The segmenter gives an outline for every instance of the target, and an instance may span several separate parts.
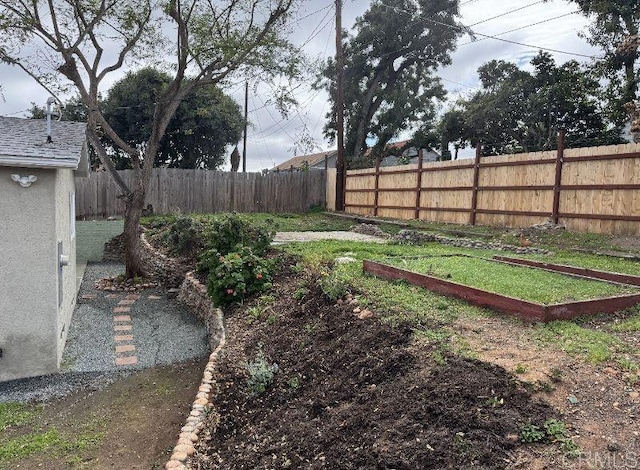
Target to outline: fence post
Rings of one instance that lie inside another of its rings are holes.
[[[474,165],[474,171],[472,193],[471,209],[470,218],[470,225],[476,225],[477,200],[478,194],[479,176],[480,166],[481,148],[481,144],[479,141],[476,146],[476,151]]]
[[[552,222],[557,225],[559,221],[559,216],[560,198],[562,178],[564,147],[565,129],[561,127],[558,131],[558,142],[555,169],[554,192],[552,214]]]
[[[414,218],[419,220],[420,216],[421,196],[422,175],[423,159],[423,150],[424,149],[420,148],[418,154],[417,182],[416,193],[416,201]]]
[[[379,189],[379,184],[380,166],[381,160],[379,156],[376,159],[375,171],[374,190],[374,216],[378,216],[378,209]]]

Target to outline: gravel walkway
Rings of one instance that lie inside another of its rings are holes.
[[[205,326],[177,300],[168,298],[163,288],[144,289],[132,295],[122,292],[105,292],[94,289],[94,283],[97,279],[114,276],[124,272],[124,266],[116,263],[88,263],[78,297],[78,302],[74,312],[59,374],[0,383],[0,402],[37,400],[43,401],[53,397],[63,396],[80,388],[99,389],[116,379],[139,369],[179,362],[208,355],[209,351],[208,335]]]
[[[347,231],[329,231],[325,232],[277,232],[273,241],[274,244],[280,244],[290,242],[298,242],[324,240],[362,241],[367,242],[386,243],[385,239],[379,237]]]

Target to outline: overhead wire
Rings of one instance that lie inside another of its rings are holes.
[[[474,36],[480,36],[487,39],[492,39],[503,42],[545,51],[568,55],[593,59],[602,59],[602,57],[574,52],[565,51],[558,49],[539,46],[520,42],[502,38],[492,35],[476,32],[472,32],[468,26],[445,23],[434,19],[425,17],[424,20],[428,22],[452,29]],[[393,6],[391,6],[381,2],[381,5],[389,9],[412,15],[412,12]]]
[[[531,3],[515,9],[510,10],[489,18],[480,21],[466,26],[469,28],[489,21],[499,18],[524,9],[529,8],[538,4],[545,2],[547,0],[538,0],[538,1]]]

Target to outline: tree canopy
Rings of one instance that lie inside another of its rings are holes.
[[[128,277],[144,274],[139,248],[138,225],[156,156],[161,152],[163,139],[181,103],[198,88],[214,85],[229,79],[232,74],[243,71],[253,76],[296,75],[302,56],[284,37],[286,23],[297,0],[222,0],[213,2],[206,0],[82,0],[50,1],[0,0],[0,60],[21,69],[53,94],[75,88],[88,111],[87,138],[118,186],[126,203],[124,232],[126,271]],[[106,80],[125,66],[144,63],[157,65],[170,72],[171,79],[156,98],[147,139],[142,145],[133,145],[117,132],[100,107],[99,97]],[[129,157],[134,173],[133,183],[127,184],[116,172],[112,155],[104,144],[106,139]]]
[[[620,128],[613,125],[607,119],[602,100],[600,83],[587,68],[572,60],[558,66],[549,53],[541,52],[531,60],[532,72],[518,68],[515,64],[500,60],[493,60],[481,66],[478,71],[482,88],[468,99],[457,102],[458,110],[447,113],[441,125],[443,129],[443,147],[448,147],[448,142],[482,142],[484,154],[501,154],[555,149],[557,145],[557,133],[560,126],[566,130],[565,145],[569,147],[601,145],[620,143]]]
[[[381,150],[393,137],[417,123],[428,121],[435,115],[433,100],[443,98],[445,91],[435,73],[439,66],[450,64],[450,53],[454,50],[456,39],[464,29],[455,22],[458,13],[457,0],[374,0],[368,10],[356,21],[353,34],[346,35],[345,50],[345,144],[347,157],[352,161],[361,157],[367,149],[367,139],[375,140],[376,150]],[[325,134],[332,139],[335,135],[335,77],[336,65],[334,59],[328,59],[316,86],[325,88],[330,92],[333,108],[328,117]]]
[[[612,120],[621,125],[626,119],[623,104],[639,99],[640,69],[640,0],[568,0],[578,5],[582,13],[593,20],[589,28],[588,42],[602,50],[604,54],[602,59],[596,61],[596,70],[601,78],[607,82],[606,95],[609,102],[609,110]]]
[[[244,120],[239,106],[230,96],[226,95],[216,86],[210,85],[197,88],[181,102],[167,128],[156,157],[156,166],[175,168],[195,168],[214,169],[219,167],[224,163],[227,145],[236,144],[241,136]],[[112,86],[102,104],[105,117],[111,123],[115,132],[131,146],[141,145],[149,139],[152,125],[155,105],[164,90],[171,82],[170,75],[151,68],[145,68],[133,73],[129,73]],[[130,160],[125,153],[117,163],[120,168],[130,168]],[[118,148],[109,140],[107,143],[114,151]]]

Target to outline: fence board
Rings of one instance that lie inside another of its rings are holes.
[[[559,191],[559,221],[570,230],[630,235],[640,235],[640,190],[636,187],[609,187],[613,185],[640,185],[640,144],[618,145],[564,150]],[[554,187],[556,172],[556,150],[521,154],[487,157],[480,159],[476,222],[480,224],[522,227],[549,220],[554,213]],[[470,223],[474,171],[471,159],[448,162],[430,162],[423,165],[421,184],[419,219],[462,224]],[[407,190],[416,187],[418,165],[381,168],[378,181],[377,213],[381,216],[411,219],[416,217],[416,192]],[[347,171],[346,211],[353,214],[374,215],[375,168]]]
[[[146,203],[153,206],[155,213],[163,214],[179,212],[184,213],[243,212],[304,212],[315,206],[324,206],[327,199],[327,179],[326,172],[322,170],[288,173],[239,173],[214,171],[155,168],[153,172],[148,189]],[[76,178],[76,213],[78,218],[100,218],[124,214],[124,202],[118,196],[120,191],[107,172],[91,173],[90,178]],[[124,170],[119,172],[125,182],[131,183],[134,175],[132,170]]]

